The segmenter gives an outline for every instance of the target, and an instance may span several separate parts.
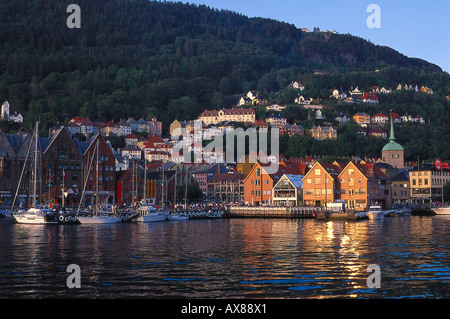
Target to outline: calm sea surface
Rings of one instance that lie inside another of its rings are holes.
[[[16,224],[6,219],[0,219],[0,299],[15,298],[211,298],[444,298],[450,298],[450,216],[419,217],[411,216],[371,221],[333,221],[270,219],[239,219],[191,220],[186,222],[136,223],[113,225],[30,225]],[[66,282],[70,274],[66,271],[69,264],[78,264],[81,270],[81,289],[68,289]],[[381,288],[367,288],[367,279],[370,274],[367,269],[370,264],[379,264],[381,271]]]

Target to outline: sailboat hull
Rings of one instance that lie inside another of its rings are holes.
[[[118,217],[103,217],[99,216],[87,217],[80,217],[80,216],[76,219],[82,224],[115,224],[120,223],[122,222],[122,218]]]
[[[150,213],[147,215],[143,216],[139,216],[134,219],[138,222],[156,222],[163,221],[167,220],[168,216],[167,214],[163,213]]]
[[[441,207],[443,208],[437,208],[431,210],[438,215],[450,215],[450,207]]]

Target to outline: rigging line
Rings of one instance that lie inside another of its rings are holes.
[[[88,176],[91,170],[92,165],[95,153],[95,150],[92,154],[91,159],[91,161],[88,169],[85,176],[84,175],[85,180],[82,193],[82,198],[81,196],[80,201],[78,207],[76,216],[78,217],[79,212],[80,210],[81,204],[83,201],[86,185],[87,187]]]
[[[28,156],[35,137],[35,135],[33,134],[28,148],[26,158],[25,156],[24,166],[23,166],[19,181],[19,182],[16,189],[16,194],[15,194],[11,209],[11,216],[13,213],[13,209],[17,198],[21,183],[23,175],[24,172],[27,165]]]

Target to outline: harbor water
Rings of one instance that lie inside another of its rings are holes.
[[[16,224],[10,219],[0,219],[0,299],[19,298],[37,299],[58,298],[149,298],[153,299],[178,298],[202,298],[211,299],[234,298],[256,299],[263,298],[308,299],[325,298],[374,298],[378,299],[397,298],[450,298],[450,216],[406,216],[377,220],[347,221],[322,221],[311,219],[222,219],[192,220],[180,222],[130,223],[111,225],[32,225]],[[68,279],[71,273],[67,271],[68,265],[79,265],[79,288],[68,288]],[[379,265],[380,286],[371,288],[368,283],[370,265]]]

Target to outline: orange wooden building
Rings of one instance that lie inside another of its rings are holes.
[[[332,203],[337,199],[336,194],[336,184],[337,178],[343,168],[336,163],[331,164],[320,162],[316,162],[303,179],[303,202],[305,206],[325,207],[327,203]]]
[[[303,163],[296,163],[287,160],[280,163],[276,169],[269,164],[264,164],[257,162],[253,165],[250,171],[246,176],[244,180],[244,204],[249,205],[272,205],[273,195],[273,187],[280,179],[285,174],[304,175],[307,169],[307,165]]]
[[[385,208],[390,208],[392,204],[392,197],[391,182],[381,170],[372,163],[367,164],[363,163],[349,162],[339,175],[337,185],[339,199],[344,200],[348,209],[360,211],[365,211],[369,208],[371,204],[378,204]]]

